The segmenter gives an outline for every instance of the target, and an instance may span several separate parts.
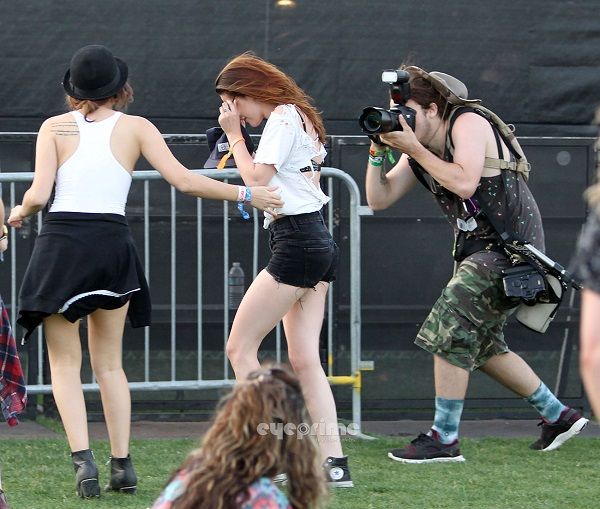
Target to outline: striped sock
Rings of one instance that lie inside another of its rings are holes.
[[[552,423],[558,421],[561,414],[567,407],[561,403],[542,381],[539,388],[531,395],[526,399],[541,415],[547,422]]]
[[[443,444],[448,444],[452,443],[458,439],[458,431],[464,404],[464,400],[454,400],[437,397],[435,399],[435,412],[434,423],[431,429],[438,433],[440,440]]]

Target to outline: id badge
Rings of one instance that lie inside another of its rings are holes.
[[[465,220],[461,218],[457,218],[457,226],[461,231],[468,232],[474,231],[477,227],[477,222],[474,217],[470,217],[466,220]]]

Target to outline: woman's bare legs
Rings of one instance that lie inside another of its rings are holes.
[[[88,316],[88,342],[91,364],[99,386],[107,429],[111,446],[111,456],[118,458],[128,457],[129,449],[131,414],[131,400],[127,379],[122,366],[122,342],[124,325],[129,303],[120,308],[113,310],[98,309]]]
[[[44,319],[44,328],[50,365],[53,395],[66,433],[70,448],[72,452],[89,449],[89,441],[86,408],[81,382],[81,366],[82,356],[79,332],[79,322],[71,323],[60,315],[52,315]]]
[[[329,284],[321,282],[314,289],[308,289],[283,318],[284,328],[288,345],[288,356],[293,369],[300,381],[308,410],[312,420],[316,425],[317,437],[323,458],[343,456],[339,433],[336,407],[331,388],[321,364],[319,353],[319,339],[323,321],[325,302]]]
[[[276,325],[306,290],[277,282],[273,278],[267,271],[263,270],[257,276],[248,289],[236,313],[226,347],[228,357],[233,367],[237,380],[244,380],[251,371],[261,367],[257,357],[258,350],[264,338]]]
[[[115,310],[97,310],[88,317],[88,339],[91,363],[100,388],[105,416],[111,445],[111,454],[116,457],[127,457],[130,429],[130,415],[131,409],[130,396],[126,378],[122,368],[122,339],[124,323],[128,305]],[[50,363],[53,393],[72,452],[89,449],[89,440],[85,402],[81,382],[81,367],[82,355],[79,334],[79,322],[71,323],[60,315],[51,315],[44,320],[45,333]]]
[[[299,288],[276,282],[270,274],[263,270],[253,282],[244,297],[236,314],[227,345],[227,354],[238,380],[244,380],[250,372],[261,367],[256,354],[263,339],[283,317],[290,362],[300,381],[311,418],[317,425],[317,431],[323,431],[318,437],[323,457],[341,457],[342,453],[337,426],[337,416],[333,397],[319,358],[319,338],[323,319],[325,298],[329,284],[321,283],[314,289]]]

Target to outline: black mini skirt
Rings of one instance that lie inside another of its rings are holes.
[[[25,342],[43,319],[51,314],[62,314],[69,322],[74,322],[98,309],[116,309],[130,301],[128,316],[132,327],[150,326],[151,306],[149,290],[140,260],[125,216],[114,214],[55,212],[46,215],[42,229],[35,242],[32,254],[19,292],[19,316],[16,322],[25,329]]]

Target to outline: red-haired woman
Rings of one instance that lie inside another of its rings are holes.
[[[106,489],[128,493],[136,492],[137,480],[129,455],[130,417],[131,405],[127,379],[122,366],[122,344],[124,323],[128,314],[133,327],[150,325],[150,303],[148,287],[125,216],[125,207],[135,164],[142,155],[172,186],[189,195],[220,200],[247,201],[261,209],[282,204],[273,190],[230,185],[190,172],[176,160],[154,125],[143,117],[126,115],[122,111],[132,99],[133,92],[127,81],[128,67],[104,46],[90,45],[75,52],[63,81],[71,112],[49,118],[41,126],[37,140],[34,179],[21,204],[12,209],[8,223],[18,229],[24,219],[36,213],[46,205],[55,187],[54,200],[34,247],[19,295],[19,323],[27,330],[26,337],[43,321],[50,365],[53,393],[68,439],[76,475],[76,492],[82,497],[100,496],[98,472],[89,444],[86,410],[80,375],[82,356],[79,333],[79,318],[88,315],[88,342],[91,364],[99,386],[111,447],[111,475]]]
[[[212,425],[203,438],[203,447],[191,453],[171,479],[152,509],[318,509],[322,505],[325,489],[317,447],[312,437],[304,434],[300,425],[306,421],[306,408],[298,379],[285,370],[274,367],[251,372],[247,380],[242,381],[221,401]],[[283,495],[271,479],[281,470],[288,473],[288,496]]]
[[[337,487],[351,487],[352,483],[347,463],[347,457],[343,456],[337,425],[337,414],[333,395],[320,362],[319,339],[324,313],[325,300],[330,282],[334,280],[338,261],[338,249],[323,220],[321,209],[329,200],[320,187],[320,166],[325,156],[325,132],[322,120],[307,94],[288,76],[274,65],[250,53],[245,53],[232,59],[219,74],[215,81],[215,88],[221,99],[219,122],[226,134],[238,168],[246,185],[277,185],[285,206],[265,212],[265,228],[269,228],[271,257],[266,268],[260,272],[247,291],[235,316],[227,346],[227,353],[238,380],[243,380],[250,371],[259,368],[257,353],[262,340],[282,318],[287,342],[289,360],[301,383],[309,413],[319,431],[318,438],[329,483]],[[267,120],[256,153],[249,155],[241,133],[241,125],[259,126]]]

